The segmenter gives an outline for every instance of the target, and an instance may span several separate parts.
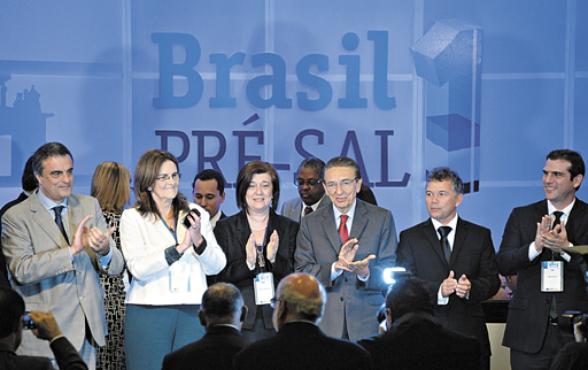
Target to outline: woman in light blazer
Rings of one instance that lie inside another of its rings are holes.
[[[200,338],[205,333],[197,318],[202,295],[207,288],[206,275],[216,274],[224,268],[226,259],[214,236],[207,212],[199,206],[187,202],[184,196],[178,192],[180,174],[177,159],[170,153],[157,150],[152,150],[145,153],[138,162],[134,180],[136,203],[134,207],[123,212],[120,225],[122,249],[131,275],[131,285],[126,299],[125,342],[128,370],[160,369],[164,355]]]

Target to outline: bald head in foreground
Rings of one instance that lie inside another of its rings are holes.
[[[322,316],[326,300],[326,293],[319,281],[314,276],[304,273],[295,273],[287,276],[279,283],[276,295],[273,321],[275,328],[278,332],[276,336],[253,344],[236,355],[234,364],[236,369],[371,369],[369,355],[362,348],[350,342],[332,338],[321,332],[317,325]]]

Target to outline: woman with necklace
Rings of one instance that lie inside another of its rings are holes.
[[[248,312],[241,331],[252,341],[269,337],[275,334],[272,323],[272,309],[270,305],[275,288],[281,279],[293,271],[293,257],[299,224],[275,213],[279,197],[279,178],[274,168],[268,162],[252,161],[241,168],[238,175],[236,187],[237,206],[242,210],[235,215],[218,222],[214,230],[217,239],[227,257],[227,266],[217,277],[217,281],[223,281],[232,283],[239,287],[243,296]]]
[[[135,171],[135,187],[136,203],[134,207],[123,212],[120,223],[122,249],[131,275],[131,283],[126,300],[125,343],[128,370],[160,369],[164,355],[200,338],[205,333],[197,317],[202,295],[207,288],[206,275],[214,275],[224,268],[226,259],[214,236],[207,211],[195,204],[188,203],[184,196],[178,192],[180,176],[177,159],[170,153],[151,149],[140,158]]]

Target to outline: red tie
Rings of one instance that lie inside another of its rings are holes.
[[[338,233],[339,231],[340,238],[343,244],[349,239],[348,229],[347,228],[346,223],[349,216],[347,215],[341,215],[340,218],[340,223]]]

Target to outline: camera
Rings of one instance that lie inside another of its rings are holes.
[[[584,338],[588,337],[588,313],[575,310],[569,310],[561,314],[558,321],[561,329],[565,331],[574,334],[574,325],[580,323],[580,331]]]
[[[23,325],[23,329],[28,330],[37,328],[35,323],[31,318],[28,311],[23,315],[22,321]]]
[[[188,215],[192,213],[199,217],[201,216],[200,212],[196,209],[193,208],[192,210],[191,208],[189,212],[183,220],[183,224],[187,229],[191,227],[190,221],[188,217]]]

